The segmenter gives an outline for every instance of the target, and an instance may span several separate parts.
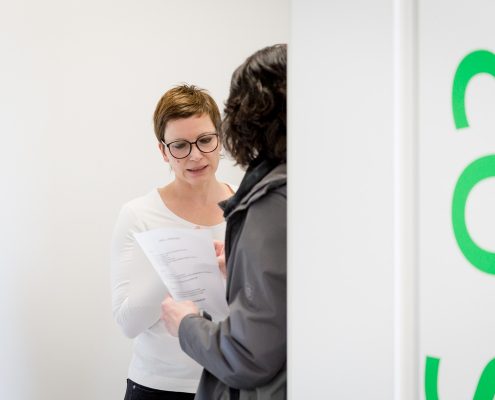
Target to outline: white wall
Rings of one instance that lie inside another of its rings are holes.
[[[491,265],[491,273],[467,258],[457,240],[453,226],[453,199],[461,174],[474,161],[487,156],[495,160],[495,47],[494,2],[489,0],[473,0],[468,2],[439,0],[419,0],[419,44],[418,65],[419,69],[420,209],[420,240],[419,244],[420,278],[420,353],[421,383],[428,393],[420,398],[432,399],[437,398],[454,400],[492,398],[495,392],[493,373],[495,354],[495,320],[493,311],[495,302],[495,165],[484,169],[489,177],[476,182],[468,196],[464,216],[470,237],[486,256],[484,266]],[[462,60],[479,49],[492,53],[491,62],[474,61],[472,71],[477,73],[470,79],[465,94],[465,109],[469,127],[456,128],[452,106],[452,93],[456,72]],[[439,360],[438,371],[427,366],[427,358]],[[491,372],[482,379],[484,369]],[[427,374],[432,378],[427,383],[424,378]]]
[[[293,0],[291,14],[289,118],[289,328],[289,386],[293,399],[357,399],[390,400],[393,396],[393,91],[393,5],[391,1],[341,1]]]
[[[0,169],[1,179],[0,316],[2,323],[0,334],[0,398],[19,400],[122,399],[131,344],[117,329],[111,317],[109,274],[109,242],[116,216],[122,203],[169,181],[170,175],[156,148],[151,119],[154,108],[161,94],[173,85],[184,81],[208,88],[221,107],[227,96],[231,73],[252,52],[267,45],[288,40],[289,8],[287,0],[253,1],[228,0],[136,1],[87,0],[83,1],[50,0],[44,1],[0,2],[0,46],[2,65],[0,80]],[[220,178],[239,184],[243,172],[224,159],[219,171]]]
[[[489,0],[457,1],[438,0],[350,1],[292,0],[291,25],[289,181],[289,327],[289,384],[293,398],[400,400],[413,399],[492,399],[495,392],[495,325],[493,316],[495,273],[495,135],[495,87],[494,2]],[[476,58],[466,75],[473,74],[464,96],[469,127],[455,126],[452,105],[453,79],[462,60],[481,49],[490,55],[484,59]],[[454,219],[466,221],[466,230],[476,246],[462,246],[454,230]],[[471,185],[463,210],[453,212],[455,189]],[[471,182],[458,183],[463,171],[480,158],[491,162],[468,174]],[[401,286],[394,289],[396,272],[408,273]]]

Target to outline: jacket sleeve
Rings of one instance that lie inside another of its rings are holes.
[[[241,389],[252,389],[268,383],[286,364],[286,197],[277,193],[270,193],[252,205],[248,211],[234,253],[229,256],[228,269],[232,275],[231,284],[235,289],[229,292],[234,295],[229,300],[230,316],[220,323],[215,323],[200,317],[191,315],[184,318],[179,327],[179,339],[183,350],[216,377],[230,387]]]
[[[112,308],[114,319],[127,337],[133,338],[160,320],[160,304],[166,294],[166,290],[133,236],[135,232],[143,231],[139,226],[139,221],[132,209],[127,205],[122,208],[113,233],[111,249],[111,276]]]

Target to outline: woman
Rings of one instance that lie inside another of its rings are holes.
[[[231,399],[286,399],[286,73],[287,45],[276,45],[258,51],[246,60],[233,74],[229,98],[226,105],[223,129],[225,146],[238,163],[249,168],[240,186],[233,198],[222,203],[227,224],[225,247],[227,267],[227,299],[230,311],[229,318],[216,324],[202,317],[193,302],[177,302],[168,296],[162,304],[162,318],[171,334],[178,335],[182,349],[205,368],[195,399],[204,400]]]
[[[217,105],[207,92],[193,86],[182,85],[167,91],[158,103],[154,115],[154,128],[160,152],[175,174],[174,180],[169,184],[153,191],[124,205],[118,219],[113,238],[111,260],[113,314],[125,335],[134,339],[134,349],[129,371],[125,400],[154,399],[192,399],[197,388],[202,368],[181,351],[178,340],[167,332],[160,318],[160,304],[167,290],[135,240],[133,233],[164,227],[193,229],[199,227],[211,230],[213,238],[223,240],[225,232],[225,222],[218,203],[231,197],[233,193],[231,186],[218,181],[215,176],[220,156],[220,115]]]

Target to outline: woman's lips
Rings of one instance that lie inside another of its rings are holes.
[[[206,169],[208,165],[205,165],[205,166],[193,168],[189,168],[186,170],[193,173],[197,173],[202,171]]]

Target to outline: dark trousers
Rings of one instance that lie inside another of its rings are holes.
[[[165,391],[149,388],[138,384],[134,382],[127,378],[127,387],[125,396],[124,400],[193,400],[195,395],[194,393],[175,392]]]

